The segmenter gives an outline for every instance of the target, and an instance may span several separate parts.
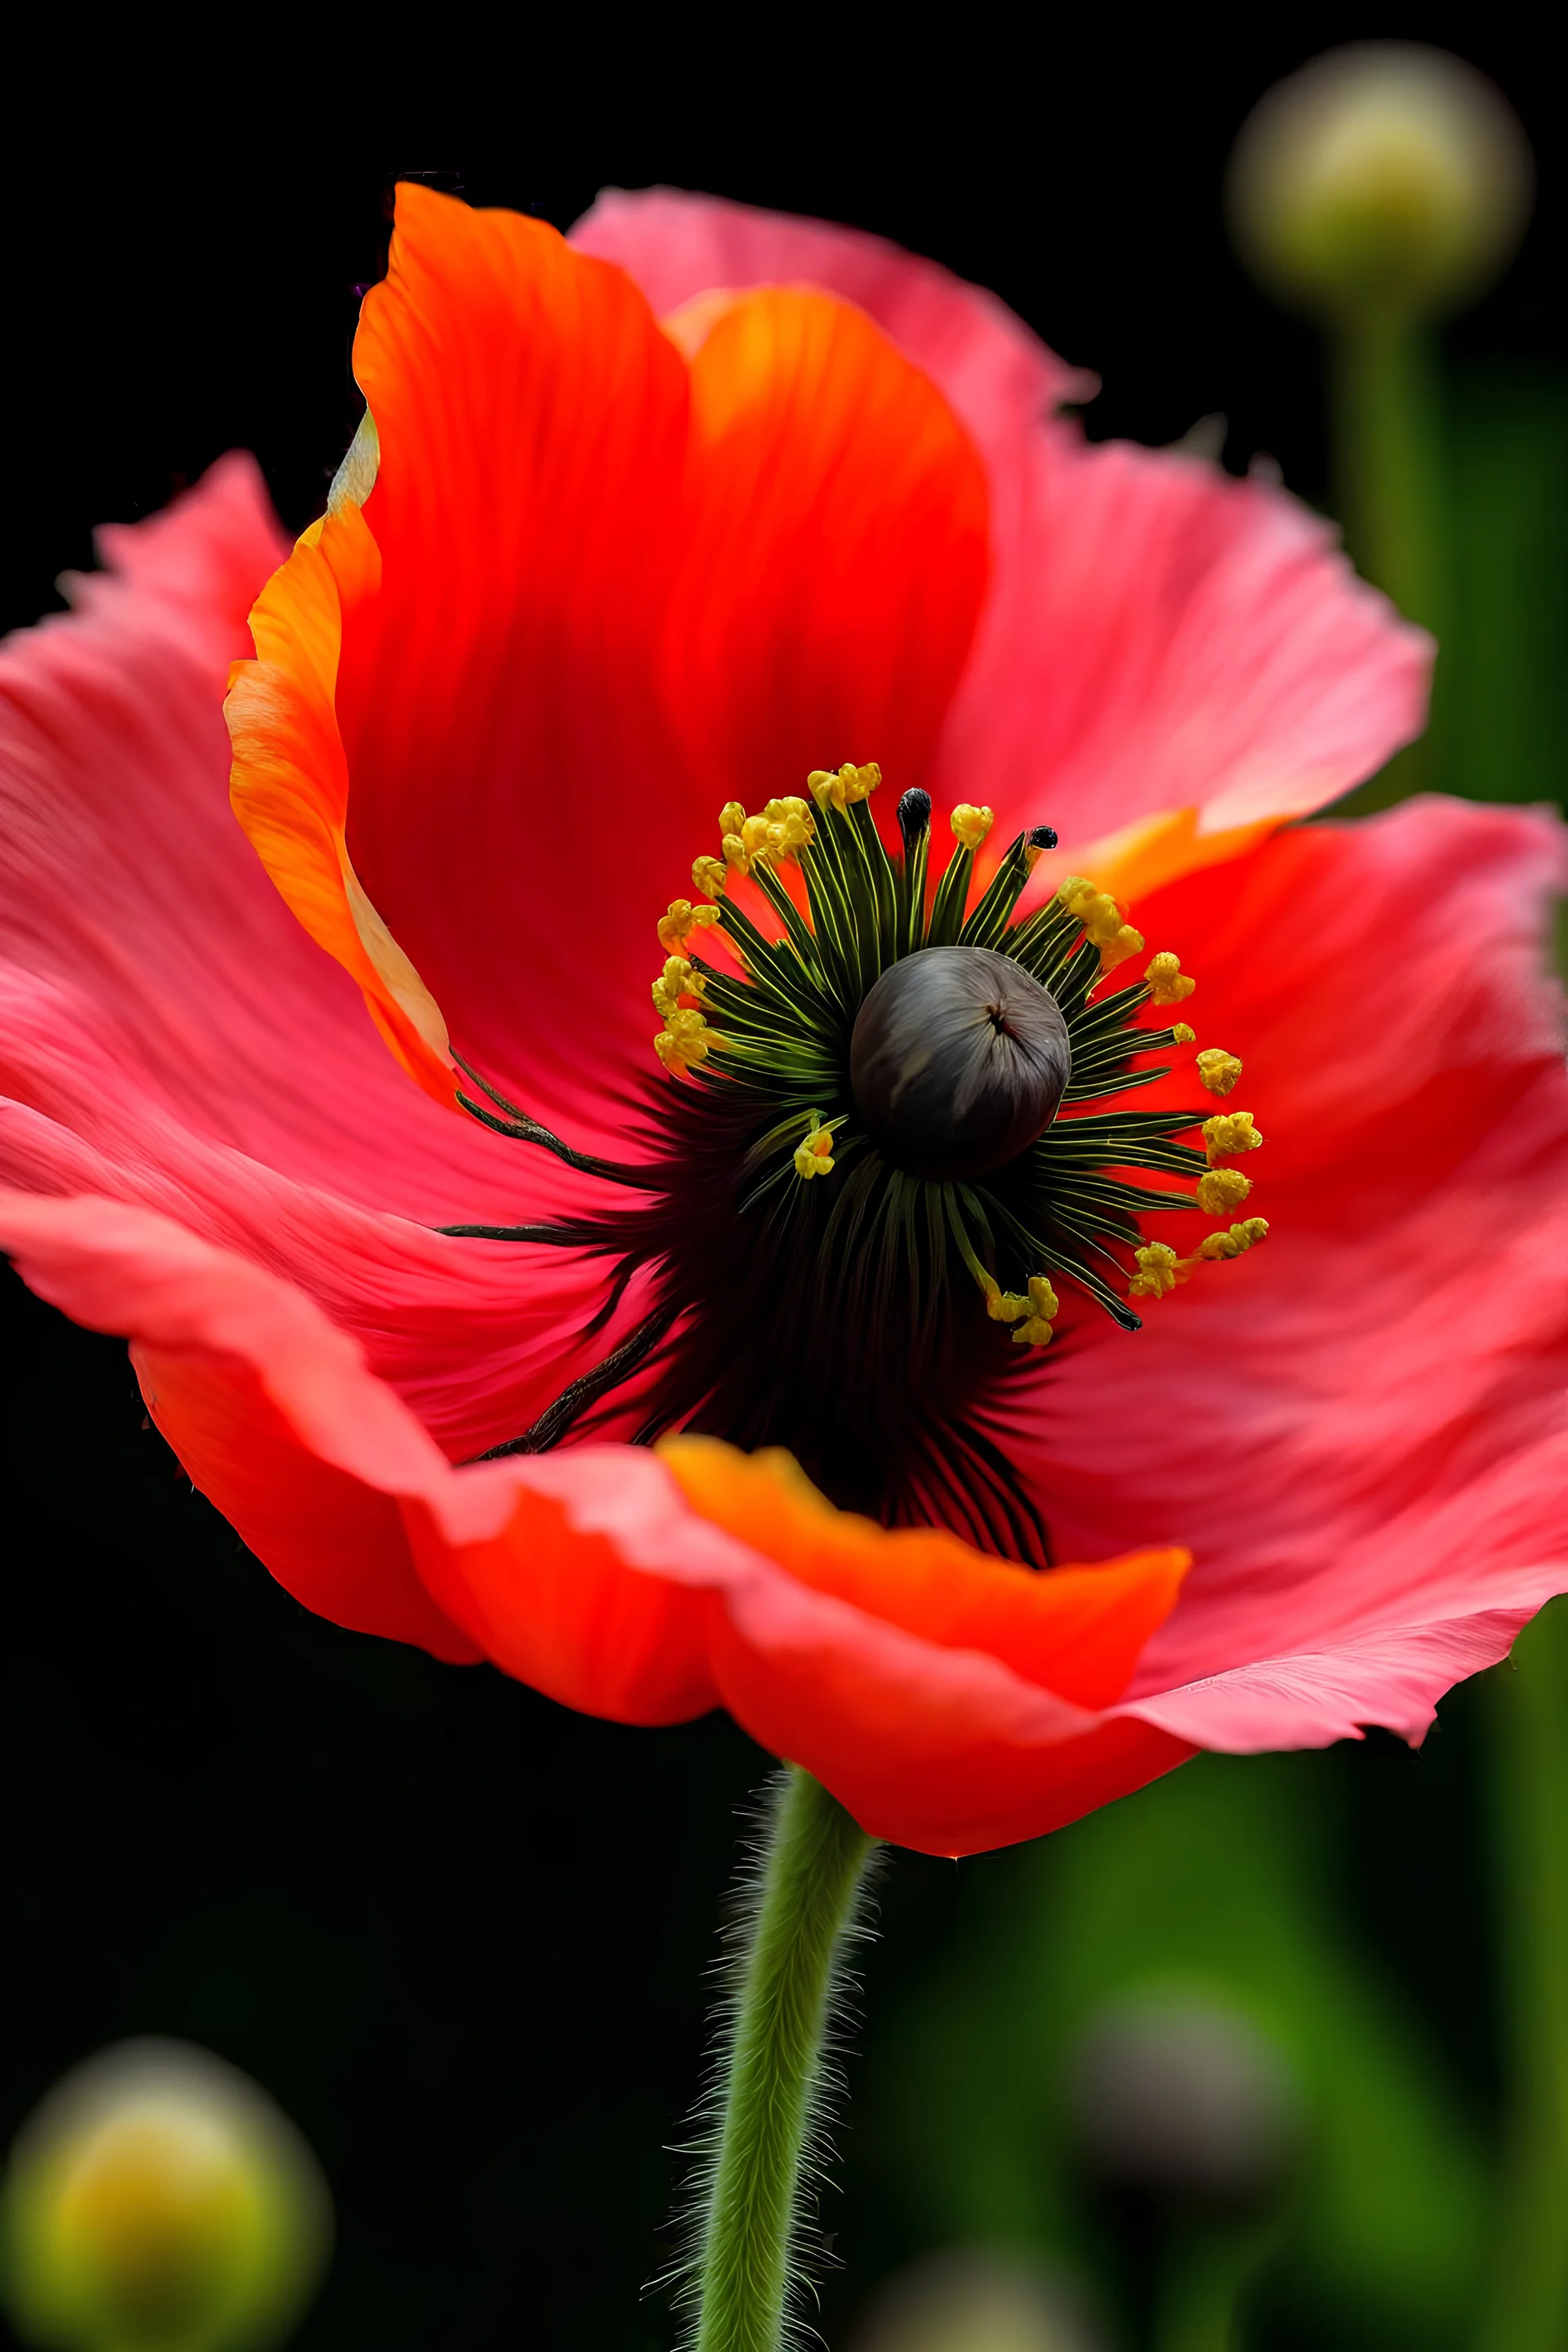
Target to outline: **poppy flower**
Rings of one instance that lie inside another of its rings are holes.
[[[574,1706],[649,1724],[722,1706],[886,1837],[950,1853],[1039,1832],[1207,1748],[1315,1745],[1377,1722],[1418,1738],[1449,1683],[1500,1655],[1563,1570],[1563,1312],[1551,1287],[1568,1092],[1541,943],[1562,837],[1544,816],[1427,801],[1364,825],[1287,825],[1350,787],[1420,724],[1427,652],[1282,492],[1179,455],[1089,444],[1052,407],[1086,389],[990,299],[865,237],[670,196],[605,199],[567,244],[541,225],[404,189],[387,280],[366,299],[354,356],[370,410],[321,520],[285,560],[250,467],[230,459],[167,517],[104,537],[108,571],[5,657],[5,1245],[30,1284],[83,1322],[130,1335],[149,1408],[195,1479],[292,1592],[337,1622],[498,1664]],[[229,692],[235,825],[218,701],[251,607],[255,650]]]

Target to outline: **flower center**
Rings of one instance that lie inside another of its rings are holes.
[[[1041,1135],[1055,1116],[1070,1077],[1071,1050],[1066,1024],[1051,994],[1018,964],[993,949],[957,945],[931,948],[895,963],[875,982],[856,1016],[849,1049],[849,1090],[873,1145],[893,1167],[931,1180],[979,1178],[1015,1159]]]
[[[571,1428],[616,1426],[641,1440],[683,1425],[747,1444],[786,1444],[834,1500],[887,1519],[938,1519],[1010,1556],[1045,1564],[1049,1541],[1000,1444],[1008,1381],[1051,1340],[1066,1282],[1135,1332],[1133,1300],[1161,1299],[1205,1264],[1241,1255],[1268,1231],[1257,1216],[1209,1232],[1188,1255],[1142,1234],[1141,1217],[1176,1211],[1232,1219],[1252,1189],[1235,1161],[1262,1142],[1248,1113],[1129,1109],[1114,1100],[1171,1074],[1161,1055],[1196,1044],[1192,1028],[1163,1018],[1195,989],[1173,953],[1155,953],[1136,983],[1103,984],[1146,945],[1110,897],[1076,877],[1022,920],[1014,912],[1053,832],[1042,825],[1018,835],[974,889],[993,814],[965,803],[951,813],[952,855],[932,887],[930,796],[911,790],[898,805],[901,854],[889,854],[868,808],[880,771],[852,764],[811,773],[805,796],[721,811],[718,850],[695,861],[697,900],[673,899],[657,927],[666,960],[651,988],[666,1083],[649,1103],[646,1157],[635,1165],[585,1160],[469,1072],[495,1108],[460,1096],[473,1114],[641,1197],[621,1209],[531,1229],[449,1229],[595,1249],[616,1260],[605,1315],[640,1273],[652,1300],[636,1331],[506,1451],[552,1445]],[[1194,1077],[1212,1095],[1229,1095],[1242,1064],[1212,1046],[1194,1056]]]

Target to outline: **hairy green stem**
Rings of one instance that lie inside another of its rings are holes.
[[[1492,1676],[1497,1836],[1500,1864],[1502,1988],[1512,2113],[1499,2205],[1493,2277],[1479,2337],[1482,2352],[1558,2352],[1568,2340],[1568,1602],[1553,1602],[1520,1638],[1511,1663]]]
[[[723,2056],[716,2148],[705,2199],[697,2273],[699,2294],[695,2352],[775,2352],[783,2341],[805,2157],[822,2089],[825,2040],[845,1934],[852,1923],[872,1841],[815,1779],[791,1767],[781,1789],[763,1861],[755,1911],[740,1963],[730,2034]]]

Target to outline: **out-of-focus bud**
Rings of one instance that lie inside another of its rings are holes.
[[[331,2245],[331,2200],[312,2155],[292,2125],[252,2081],[208,2053],[184,2043],[147,2040],[121,2044],[78,2067],[49,2094],[16,2140],[4,2192],[4,2286],[11,2318],[24,2339],[67,2352],[239,2352],[284,2341],[320,2281]]]
[[[1511,257],[1528,220],[1533,190],[1533,161],[1522,128],[1500,91],[1475,69],[1443,51],[1410,43],[1366,43],[1331,51],[1268,91],[1244,125],[1233,156],[1227,196],[1235,241],[1260,278],[1285,299],[1331,320],[1369,313],[1433,318],[1479,295]]]
[[[1283,2056],[1245,2015],[1215,2000],[1152,1993],[1121,2001],[1094,2019],[1074,2053],[1068,2083],[1069,2109],[1081,2151],[1100,2185],[1178,2210],[1239,2218],[1268,2207],[1286,2183],[1300,2143],[1301,2120],[1299,2097]]]
[[[916,2263],[882,2289],[855,2340],[854,2352],[1107,2352],[1107,2339],[1075,2282],[984,2250],[948,2250]]]

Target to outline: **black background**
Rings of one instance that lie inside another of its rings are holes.
[[[0,2127],[7,2133],[68,2063],[132,2031],[189,2034],[252,2070],[301,2122],[332,2179],[342,2244],[303,2346],[663,2345],[668,2319],[637,2291],[660,2261],[674,2138],[699,2074],[705,1973],[741,1804],[767,1761],[724,1720],[648,1735],[571,1717],[486,1670],[458,1672],[316,1622],[270,1583],[148,1430],[122,1348],[67,1327],[4,1276],[5,1324],[7,2005]],[[1453,333],[1465,352],[1562,359],[1560,105],[1545,47],[1496,21],[1308,16],[1269,33],[1221,34],[1186,13],[1154,36],[1110,20],[1012,46],[993,19],[958,54],[879,75],[816,51],[780,68],[800,103],[763,121],[758,85],[742,76],[699,105],[684,68],[641,109],[593,102],[591,63],[534,64],[527,125],[506,136],[366,136],[367,107],[337,108],[329,135],[237,133],[198,152],[169,133],[64,137],[16,166],[5,257],[3,625],[22,625],[56,604],[55,575],[89,562],[92,525],[153,511],[229,446],[254,448],[290,529],[316,513],[357,414],[347,362],[358,292],[382,267],[387,173],[440,166],[473,202],[512,204],[567,226],[603,184],[674,183],[871,226],[999,290],[1065,356],[1103,376],[1088,428],[1163,442],[1216,410],[1230,419],[1229,463],[1267,448],[1304,496],[1321,498],[1325,475],[1317,339],[1255,293],[1226,247],[1218,198],[1226,151],[1247,107],[1276,77],[1334,40],[1393,34],[1445,40],[1494,73],[1523,113],[1542,167],[1537,225],[1508,282]],[[1347,1784],[1360,1905],[1447,2042],[1486,2087],[1485,1975],[1464,1859],[1463,1697],[1416,1769],[1391,1741],[1323,1759]],[[887,1878],[869,2000],[917,1973],[950,1934],[986,1860],[954,1867],[899,1857]],[[829,2340],[902,2239],[853,2162],[847,2206],[829,2215],[852,2267],[827,2287]]]

